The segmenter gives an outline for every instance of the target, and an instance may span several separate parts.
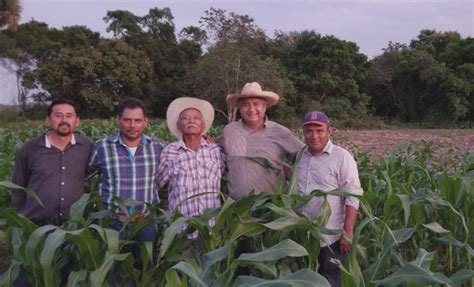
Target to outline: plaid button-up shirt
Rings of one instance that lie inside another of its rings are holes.
[[[157,190],[155,183],[155,176],[160,154],[163,150],[163,146],[158,139],[142,135],[141,142],[134,155],[123,142],[119,132],[113,135],[96,142],[89,160],[88,174],[99,173],[100,177],[99,192],[103,199],[105,207],[108,208],[113,201],[113,196],[117,196],[123,199],[132,199],[143,202],[155,203],[159,202]]]
[[[168,185],[168,209],[173,211],[176,207],[180,213],[185,216],[193,216],[201,214],[208,208],[215,208],[220,206],[220,197],[221,177],[225,168],[224,161],[224,156],[219,146],[215,144],[209,144],[203,138],[197,151],[188,148],[182,140],[172,143],[166,147],[161,154],[156,180],[160,187]]]

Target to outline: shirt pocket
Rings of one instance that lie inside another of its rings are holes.
[[[210,160],[206,162],[205,162],[203,166],[203,171],[205,179],[220,179],[221,174],[220,163],[216,161]]]
[[[173,176],[176,180],[176,182],[177,186],[182,187],[192,187],[193,179],[193,171],[190,167],[182,165],[178,165],[174,170]]]

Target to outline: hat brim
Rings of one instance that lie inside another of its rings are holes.
[[[213,106],[207,101],[196,98],[188,97],[182,97],[176,99],[168,105],[167,114],[167,125],[170,131],[179,139],[181,139],[183,135],[178,127],[178,123],[179,117],[182,111],[192,108],[197,110],[201,112],[205,125],[205,127],[201,134],[202,135],[206,134],[211,127],[214,121],[215,113]]]
[[[329,124],[317,121],[309,121],[302,124],[305,126],[306,125],[313,124],[321,126],[326,126]]]
[[[273,106],[277,104],[279,100],[279,95],[273,92],[267,91],[261,91],[263,92],[255,93],[236,93],[227,95],[226,100],[227,104],[232,107],[236,107],[237,103],[240,99],[249,98],[261,98],[267,102],[267,107],[269,107]]]

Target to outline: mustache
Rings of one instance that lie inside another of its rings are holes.
[[[69,127],[71,127],[70,124],[66,123],[60,123],[59,126],[61,126],[65,125]]]

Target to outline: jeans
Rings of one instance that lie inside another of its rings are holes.
[[[330,258],[338,259],[344,266],[347,262],[348,256],[347,254],[341,254],[340,248],[340,244],[339,240],[329,246],[322,247],[319,254],[318,259],[320,266],[318,272],[324,276],[329,282],[332,287],[337,287],[341,286],[341,277],[339,268],[337,264],[330,262]]]

